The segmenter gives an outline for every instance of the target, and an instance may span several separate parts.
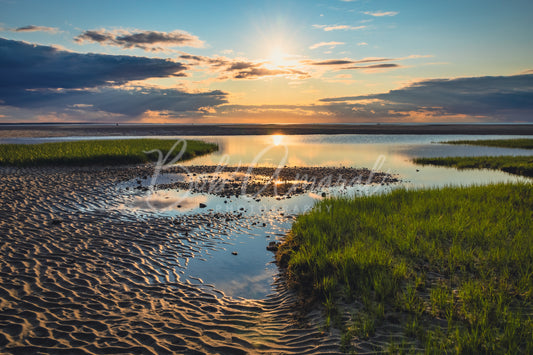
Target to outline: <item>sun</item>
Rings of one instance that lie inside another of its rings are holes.
[[[269,56],[268,61],[269,59],[270,64],[276,67],[286,66],[290,64],[289,63],[287,59],[288,58],[288,54],[284,51],[282,47],[278,46],[275,46],[270,49]]]

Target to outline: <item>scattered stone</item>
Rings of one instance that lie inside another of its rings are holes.
[[[277,251],[280,244],[280,243],[273,241],[271,242],[269,242],[268,246],[265,248],[269,251],[273,251],[273,252]]]
[[[205,208],[208,206],[206,204],[202,203],[200,203],[199,206],[199,208]]]
[[[321,196],[324,198],[328,195],[324,192],[322,192]]]
[[[238,255],[238,252],[234,251],[230,254],[234,255]]]

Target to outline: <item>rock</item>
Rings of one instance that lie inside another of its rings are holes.
[[[234,251],[230,254],[234,255],[238,255],[238,252]]]
[[[206,204],[202,203],[200,203],[199,206],[199,208],[205,208],[208,206]]]
[[[266,248],[268,251],[272,251],[274,252],[278,250],[279,245],[280,244],[274,241],[273,241],[271,242],[270,242]]]
[[[63,221],[62,219],[52,219],[51,224],[54,225],[59,225],[64,222]]]
[[[182,206],[181,205],[177,205],[177,208],[181,208]]]
[[[327,196],[325,192],[322,192],[321,196],[324,198]]]

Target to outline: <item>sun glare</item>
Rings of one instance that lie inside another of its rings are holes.
[[[273,144],[276,146],[280,146],[278,145],[282,144],[283,139],[283,135],[279,134],[274,134],[273,136],[272,134]]]
[[[288,65],[287,59],[288,55],[285,53],[281,47],[273,47],[270,51],[269,57],[269,61],[272,65],[277,67],[284,66]]]

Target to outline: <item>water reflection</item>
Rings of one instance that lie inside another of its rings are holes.
[[[229,165],[249,164],[256,159],[258,165],[277,166],[283,159],[286,147],[288,151],[286,166],[302,166],[365,167],[371,169],[375,167],[385,172],[400,175],[407,186],[418,187],[478,184],[509,181],[524,181],[528,178],[514,176],[503,172],[490,170],[466,170],[460,171],[453,168],[420,166],[411,162],[414,157],[455,156],[472,156],[531,155],[531,150],[459,145],[453,145],[434,143],[453,140],[483,139],[524,138],[524,136],[483,136],[461,135],[311,135],[301,136],[295,135],[287,136],[274,135],[270,136],[244,136],[201,137],[220,145],[219,151],[208,156],[200,157],[184,163],[184,165],[215,165],[222,161]],[[258,155],[268,147],[272,147],[258,159]]]
[[[272,138],[273,144],[276,146],[280,146],[278,145],[282,144],[284,136],[280,134],[275,134],[271,136]]]
[[[207,201],[207,196],[203,195],[190,195],[188,191],[170,190],[158,190],[142,196],[136,196],[127,204],[121,206],[121,208],[129,208],[135,211],[142,211],[151,210],[157,212],[172,211],[176,210],[184,212],[185,211],[190,211],[199,207],[200,203],[203,203]]]

